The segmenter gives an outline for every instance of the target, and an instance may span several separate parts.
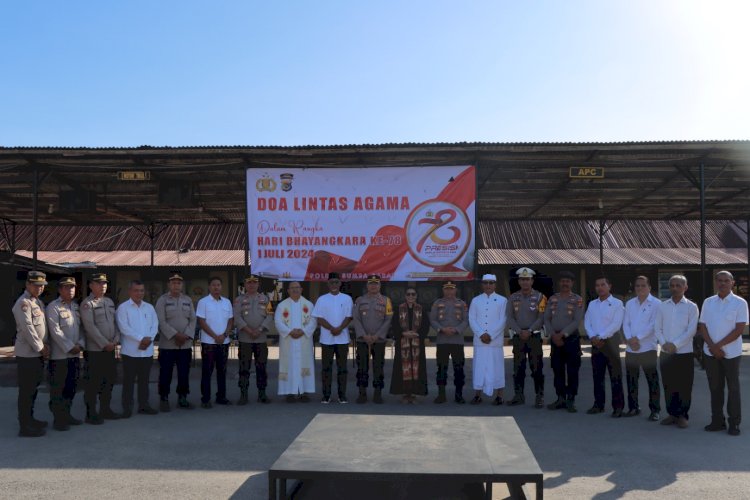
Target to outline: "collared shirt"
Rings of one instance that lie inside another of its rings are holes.
[[[657,311],[661,301],[649,293],[642,304],[637,296],[627,301],[625,308],[623,324],[623,332],[626,339],[638,338],[641,348],[637,351],[633,351],[628,344],[626,351],[632,353],[641,353],[657,349],[657,341],[654,330]]]
[[[150,304],[144,301],[138,305],[130,299],[118,306],[116,313],[117,322],[121,337],[121,354],[132,357],[152,357],[154,352],[154,340],[158,331],[158,319],[154,307]],[[146,337],[150,337],[152,342],[147,349],[141,351],[138,347],[140,343]]]
[[[41,357],[41,352],[47,342],[47,327],[45,319],[44,304],[41,299],[32,297],[27,290],[17,300],[12,310],[16,324],[16,332],[17,330],[14,352],[16,357]]]
[[[260,293],[256,293],[252,295],[246,293],[239,296],[235,299],[233,307],[234,321],[233,327],[237,329],[239,342],[244,343],[267,343],[267,333],[270,329],[273,322],[273,308],[271,302],[265,294]],[[253,338],[243,330],[246,327],[257,329],[260,333],[257,337]]]
[[[218,300],[213,298],[210,294],[199,300],[196,312],[196,316],[205,320],[208,325],[216,335],[221,335],[227,333],[227,328],[229,320],[233,318],[233,309],[232,304],[227,298],[222,296]],[[201,343],[210,344],[216,344],[216,340],[201,328]],[[228,335],[224,340],[224,344],[231,343]]]
[[[556,293],[549,300],[544,312],[544,320],[546,335],[550,336],[554,333],[559,332],[568,337],[575,332],[577,332],[584,314],[583,298],[573,292],[566,296]]]
[[[489,295],[483,293],[475,297],[471,302],[469,309],[469,323],[474,335],[474,347],[498,347],[502,348],[503,344],[504,332],[507,320],[507,299],[494,292]],[[489,344],[485,344],[479,339],[484,333],[488,333],[492,339]]]
[[[88,351],[100,351],[109,343],[116,344],[121,339],[116,327],[115,314],[116,310],[114,302],[108,297],[104,296],[100,298],[95,297],[92,293],[82,301],[79,310],[86,339],[86,347]]]
[[[196,317],[192,299],[183,293],[176,297],[167,292],[159,298],[156,303],[155,308],[159,322],[159,349],[191,349],[193,344],[192,340],[195,335]],[[179,347],[173,339],[178,332],[188,336],[191,340],[185,342]]]
[[[320,296],[314,306],[313,316],[317,318],[324,318],[330,325],[335,327],[343,323],[346,318],[352,317],[353,302],[350,296],[343,293],[339,293],[335,295],[330,293]],[[348,327],[344,328],[339,335],[335,336],[325,327],[320,326],[320,343],[325,345],[344,344],[348,344],[350,340],[349,331]]]
[[[584,322],[587,334],[589,338],[597,337],[601,339],[606,339],[611,337],[621,329],[624,315],[624,307],[622,301],[610,295],[604,300],[597,298],[589,303]]]
[[[697,330],[698,318],[698,308],[696,304],[684,297],[679,302],[675,303],[671,298],[666,300],[659,304],[655,320],[655,335],[660,345],[671,343],[675,345],[677,354],[686,354],[693,353],[692,340]]]
[[[539,331],[542,327],[544,323],[544,313],[547,301],[545,296],[541,292],[532,289],[528,295],[524,295],[522,291],[518,291],[512,294],[508,300],[507,307],[507,316],[510,336],[519,335],[522,330],[528,330],[532,332]]]
[[[464,301],[458,298],[449,299],[445,298],[441,298],[436,300],[433,304],[429,315],[430,323],[437,333],[436,340],[436,344],[453,344],[464,345],[464,333],[469,325],[468,316],[468,306]],[[456,328],[457,332],[451,336],[441,332],[443,327],[449,327]]]
[[[353,323],[356,338],[359,339],[365,335],[373,335],[377,336],[376,342],[384,343],[389,330],[393,313],[392,304],[390,299],[379,293],[374,295],[366,294],[357,298],[352,311]]]
[[[737,327],[738,323],[748,324],[748,305],[744,299],[731,292],[723,299],[716,295],[708,298],[704,301],[701,312],[699,322],[705,324],[709,335],[713,342],[719,342]],[[742,335],[722,348],[727,359],[735,358],[742,354]],[[704,354],[712,356],[707,345],[704,345]]]
[[[77,358],[80,354],[71,354],[70,352],[75,346],[84,347],[85,343],[83,333],[80,327],[80,320],[78,304],[73,301],[66,303],[59,297],[48,305],[46,311],[47,322],[50,341],[50,359],[57,360],[61,360],[69,358]]]

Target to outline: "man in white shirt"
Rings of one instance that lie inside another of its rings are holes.
[[[669,285],[671,298],[659,304],[655,321],[655,334],[661,347],[659,363],[661,369],[665,400],[668,416],[661,421],[662,426],[676,424],[680,429],[688,426],[688,414],[691,404],[691,395],[694,377],[692,341],[697,328],[698,318],[698,306],[684,297],[687,288],[687,280],[682,274],[670,277]]]
[[[622,368],[619,351],[619,342],[617,335],[622,326],[624,314],[623,302],[611,295],[611,284],[608,278],[602,277],[595,280],[595,288],[598,298],[591,301],[588,305],[584,322],[587,334],[592,344],[592,354],[591,359],[593,371],[594,391],[595,403],[586,413],[591,414],[596,414],[604,412],[605,398],[604,380],[606,371],[609,370],[612,398],[613,418],[621,418],[624,405],[624,397],[622,383]]]
[[[657,367],[657,342],[654,330],[656,316],[658,308],[661,302],[651,294],[650,282],[646,276],[637,276],[634,282],[635,296],[626,303],[623,325],[623,331],[626,343],[625,363],[628,392],[628,412],[623,416],[630,417],[640,415],[638,391],[640,371],[642,369],[646,378],[649,390],[649,421],[659,421],[660,400],[659,377]]]
[[[222,296],[222,280],[216,276],[209,279],[209,295],[199,300],[196,310],[196,314],[201,331],[201,349],[202,363],[201,386],[201,406],[205,409],[212,409],[211,398],[211,377],[215,368],[217,383],[216,404],[225,405],[232,404],[226,397],[226,369],[230,339],[230,333],[233,327],[234,316],[232,303],[227,298]]]
[[[153,415],[159,413],[149,405],[149,378],[154,352],[153,341],[158,331],[158,319],[154,307],[143,300],[145,293],[145,287],[142,281],[134,280],[128,284],[129,300],[119,305],[116,312],[117,324],[120,332],[121,352],[123,371],[122,404],[123,410],[122,418],[129,418],[132,414],[134,385],[137,380],[138,386],[138,414]]]
[[[705,427],[705,431],[718,431],[726,428],[724,413],[724,393],[726,385],[728,394],[727,401],[727,410],[729,422],[728,434],[735,436],[740,434],[741,408],[740,396],[739,367],[742,354],[742,333],[748,322],[748,306],[745,300],[732,293],[734,282],[733,275],[727,271],[719,271],[715,276],[715,287],[718,294],[706,299],[703,304],[699,322],[698,329],[704,340],[705,365],[711,397],[712,422]]]
[[[481,395],[482,391],[489,396],[494,396],[493,405],[502,405],[503,401],[502,394],[505,384],[504,369],[504,335],[507,319],[506,315],[507,305],[507,299],[495,293],[496,285],[496,276],[491,274],[485,274],[482,279],[482,287],[483,293],[473,299],[469,308],[469,323],[474,335],[473,378],[473,386],[475,390],[475,395],[470,404],[479,404],[482,400]]]
[[[347,403],[346,390],[348,373],[347,368],[347,362],[350,339],[348,326],[352,319],[353,302],[350,296],[340,292],[341,282],[338,273],[330,273],[328,280],[329,293],[319,297],[314,307],[313,314],[320,326],[320,341],[322,353],[322,388],[323,396],[322,403],[326,404],[330,402],[332,387],[332,367],[334,355],[336,357],[338,394],[339,403]]]
[[[314,305],[302,296],[302,287],[300,282],[289,282],[288,291],[289,297],[277,305],[275,313],[275,323],[279,336],[279,370],[278,391],[279,395],[285,395],[288,403],[295,402],[298,396],[300,402],[310,402],[309,394],[315,393],[314,360],[314,347],[312,337],[317,325],[316,319],[313,315]]]

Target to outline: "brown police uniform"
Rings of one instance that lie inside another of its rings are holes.
[[[549,336],[555,333],[562,333],[564,337],[564,345],[560,347],[551,342],[551,364],[554,374],[554,385],[558,399],[564,399],[572,404],[577,394],[579,381],[579,373],[582,356],[578,329],[584,314],[583,300],[581,296],[572,293],[565,297],[556,292],[549,300],[544,315],[545,330]]]
[[[46,311],[50,345],[50,359],[48,365],[50,388],[50,398],[49,405],[55,420],[56,428],[71,424],[81,424],[79,420],[73,418],[70,413],[72,403],[76,393],[78,379],[80,371],[80,354],[86,344],[80,326],[79,306],[74,300],[67,304],[59,297],[48,305]],[[78,345],[80,352],[70,353]],[[75,281],[71,278],[73,286]],[[58,286],[65,282],[61,281]]]
[[[159,323],[159,362],[160,368],[158,388],[161,401],[167,401],[170,393],[173,372],[175,365],[177,370],[177,384],[176,391],[178,395],[181,407],[188,407],[186,397],[189,393],[189,371],[192,358],[192,349],[197,320],[192,298],[182,293],[177,297],[165,292],[156,302],[155,309]],[[176,343],[175,337],[178,332],[190,338],[180,345]],[[168,404],[160,406],[163,410],[168,411]]]
[[[86,338],[85,367],[86,388],[84,394],[84,399],[87,409],[87,420],[94,422],[100,421],[100,417],[109,418],[115,415],[110,406],[113,386],[116,379],[116,367],[115,350],[105,352],[103,348],[108,344],[117,344],[119,340],[119,333],[116,328],[115,309],[115,303],[108,297],[96,298],[92,293],[82,301],[80,308],[80,315]],[[92,281],[103,277],[106,282],[106,276],[97,274],[92,277]],[[97,395],[99,400],[99,412],[97,412]]]
[[[267,335],[274,321],[272,305],[269,298],[264,294],[258,292],[252,295],[246,293],[239,296],[235,299],[233,307],[234,319],[234,324],[237,328],[239,344],[239,379],[238,384],[241,391],[240,403],[245,404],[247,400],[252,359],[255,358],[256,384],[259,394],[258,398],[263,402],[269,401],[265,395],[267,384],[267,364],[268,356]],[[243,331],[244,327],[248,327],[260,330],[260,335],[252,339],[247,332]]]
[[[430,311],[430,324],[437,333],[436,341],[437,373],[437,385],[442,397],[438,396],[440,402],[444,399],[444,389],[447,384],[449,358],[452,359],[455,390],[455,398],[457,402],[462,398],[462,391],[465,381],[464,367],[465,363],[464,344],[464,332],[468,327],[468,306],[464,301],[458,298],[451,299],[441,298],[434,302]],[[447,335],[441,330],[445,327],[453,327],[458,331],[453,335]]]
[[[384,378],[383,374],[385,351],[385,342],[393,313],[392,305],[390,299],[379,293],[375,295],[367,294],[356,299],[353,310],[353,323],[356,334],[357,382],[361,394],[365,391],[369,381],[369,360],[372,355],[373,373],[373,385],[377,395],[384,386]],[[365,335],[375,335],[377,339],[370,347],[361,338]]]
[[[14,349],[17,363],[18,393],[18,418],[22,435],[42,435],[41,427],[42,423],[34,418],[34,406],[37,395],[37,389],[43,380],[44,374],[44,360],[41,352],[48,340],[43,301],[38,298],[34,298],[27,290],[14,303],[12,310],[16,324],[16,337]],[[28,283],[46,284],[46,277],[43,273],[29,272]]]
[[[513,349],[514,361],[514,401],[525,402],[524,392],[527,360],[528,360],[534,381],[537,407],[543,399],[544,389],[543,361],[542,338],[543,314],[546,303],[546,298],[541,292],[532,289],[529,295],[524,295],[520,290],[512,294],[507,303],[507,315]],[[521,330],[527,330],[531,332],[531,336],[524,342],[520,337]]]

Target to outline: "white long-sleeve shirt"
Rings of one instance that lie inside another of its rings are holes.
[[[627,301],[625,305],[625,310],[623,324],[623,332],[626,339],[637,338],[640,344],[640,349],[634,352],[628,345],[625,352],[636,353],[641,353],[656,350],[657,346],[657,341],[654,330],[657,311],[661,301],[649,293],[642,304],[637,296]]]
[[[469,309],[469,323],[474,335],[474,347],[502,347],[507,317],[506,318],[507,299],[494,292],[490,295],[483,293],[475,297],[471,302]],[[492,339],[489,344],[484,344],[480,338],[484,333],[488,333]]]
[[[121,354],[132,357],[152,357],[154,352],[153,341],[145,351],[137,348],[144,337],[149,337],[153,340],[158,332],[158,319],[154,307],[143,300],[138,306],[131,299],[119,305],[116,312],[116,319],[121,335]]]
[[[659,304],[655,321],[655,335],[660,345],[668,343],[674,344],[677,349],[675,353],[680,354],[693,354],[693,349],[692,340],[697,330],[698,318],[699,314],[697,305],[684,297],[679,302],[675,303],[671,298],[666,300]]]
[[[587,334],[589,338],[597,337],[601,339],[606,339],[611,337],[621,329],[624,316],[624,307],[622,301],[610,295],[606,299],[602,300],[598,298],[590,302],[587,309],[584,322]]]

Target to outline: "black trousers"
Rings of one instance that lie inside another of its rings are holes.
[[[258,390],[265,390],[267,386],[267,373],[268,347],[266,343],[253,343],[239,342],[239,378],[238,385],[243,392],[247,392],[249,385],[249,381],[252,359],[255,358],[256,380],[256,386]]]
[[[189,375],[190,365],[192,358],[192,348],[188,349],[159,349],[159,362],[160,368],[159,375],[158,390],[160,397],[165,398],[169,396],[174,368],[176,365],[177,373],[177,382],[176,393],[180,396],[187,396],[189,393]]]
[[[640,370],[642,369],[646,378],[649,390],[649,409],[653,412],[660,412],[660,397],[659,376],[657,366],[657,352],[654,350],[640,353],[634,353],[626,352],[625,359],[626,375],[628,391],[628,408],[631,410],[639,409],[639,384]]]
[[[554,386],[558,397],[571,399],[577,396],[579,384],[579,374],[581,363],[582,352],[581,351],[579,334],[576,332],[564,338],[564,345],[559,347],[553,343],[551,345],[551,364],[554,375]]]
[[[336,358],[338,394],[340,398],[346,396],[346,390],[348,374],[347,365],[347,361],[349,349],[349,344],[333,344],[331,345],[321,344],[322,356],[322,392],[324,397],[330,397],[332,390],[332,369],[334,356]]]
[[[533,334],[525,341],[521,340],[518,335],[514,336],[512,340],[514,361],[513,359],[513,367],[514,389],[516,394],[523,394],[525,386],[526,369],[527,359],[530,367],[532,378],[534,379],[535,391],[537,395],[543,395],[544,391],[543,359],[542,340],[540,334]]]
[[[133,403],[134,387],[137,381],[137,386],[138,408],[141,409],[149,407],[149,381],[150,369],[153,362],[153,357],[131,357],[126,355],[122,355],[123,369],[122,407],[124,411],[132,411],[133,407]]]
[[[615,410],[624,408],[624,396],[622,380],[622,366],[620,358],[618,340],[614,338],[609,338],[604,340],[604,345],[600,348],[592,346],[592,353],[591,360],[593,372],[595,407],[603,409],[605,405],[605,388],[604,384],[606,371],[608,370],[611,384],[612,400],[612,406]]]
[[[205,403],[209,402],[211,398],[211,376],[216,369],[217,388],[216,399],[221,400],[226,399],[226,370],[229,348],[228,344],[217,345],[213,344],[201,344],[202,362],[201,387],[201,401]]]
[[[683,417],[689,420],[689,412],[691,404],[691,396],[694,379],[694,370],[693,366],[694,358],[694,353],[678,354],[670,354],[662,351],[659,356],[659,362],[661,373],[664,392],[665,403],[668,414],[674,417]]]
[[[369,348],[366,342],[356,342],[357,371],[357,386],[363,388],[368,387],[369,377],[369,360],[372,356],[373,374],[373,387],[381,390],[384,386],[384,372],[385,342],[373,343]]]
[[[49,407],[56,419],[67,414],[76,392],[80,368],[80,361],[78,357],[59,360],[49,360],[48,365],[48,370],[50,389]]]
[[[85,366],[84,364],[85,384],[84,400],[87,407],[87,414],[96,414],[97,395],[98,396],[101,410],[107,410],[111,409],[112,390],[116,379],[117,372],[115,354],[114,350],[110,352],[100,351],[88,351],[84,353]]]
[[[712,422],[724,422],[725,386],[727,390],[727,412],[729,425],[739,426],[741,419],[741,399],[740,392],[739,371],[741,356],[730,359],[718,359],[708,355],[704,357],[705,365],[711,397]]]
[[[465,383],[465,374],[464,370],[465,360],[464,346],[461,344],[437,344],[436,350],[437,378],[436,382],[438,386],[447,386],[448,374],[449,358],[452,359],[454,382],[455,388],[460,391],[463,387]]]
[[[17,357],[16,362],[17,366],[18,394],[17,406],[19,424],[23,427],[30,425],[33,418],[34,406],[36,400],[38,386],[42,383],[44,376],[44,361],[42,357]]]

